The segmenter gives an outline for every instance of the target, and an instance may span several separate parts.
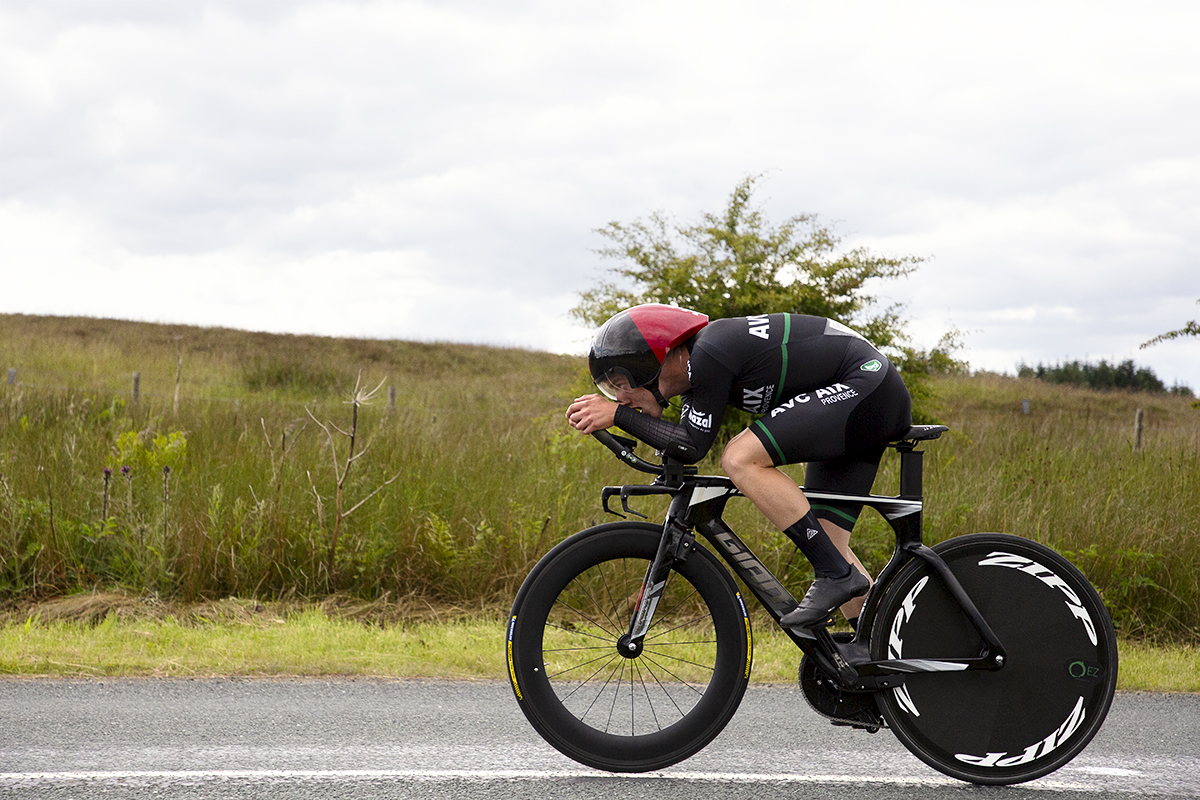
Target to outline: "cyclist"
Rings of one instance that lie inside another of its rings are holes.
[[[595,335],[589,355],[590,373],[604,396],[591,394],[577,398],[567,409],[568,423],[585,435],[616,425],[685,464],[703,459],[714,443],[727,405],[761,416],[728,443],[721,457],[721,467],[744,495],[797,545],[813,566],[815,579],[797,608],[780,619],[782,624],[795,629],[822,624],[838,606],[854,626],[872,580],[849,546],[849,536],[863,505],[850,503],[811,506],[801,489],[778,466],[806,462],[806,488],[863,495],[870,492],[886,442],[901,436],[911,424],[911,398],[895,367],[872,344],[846,326],[826,318],[784,313],[714,320],[688,309],[649,303],[627,309],[610,318]],[[683,399],[679,424],[661,418],[670,397]]]

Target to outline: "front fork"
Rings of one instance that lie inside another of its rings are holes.
[[[643,642],[653,620],[654,613],[667,585],[672,568],[677,564],[685,560],[695,545],[695,535],[679,521],[679,516],[674,513],[668,513],[662,536],[655,556],[647,570],[640,592],[632,612],[629,630],[618,644],[623,656],[633,657],[641,652]],[[672,502],[671,512],[675,511],[676,502]]]

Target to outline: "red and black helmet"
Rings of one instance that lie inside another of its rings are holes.
[[[686,341],[709,323],[707,315],[687,309],[659,304],[643,304],[627,309],[610,318],[594,336],[589,354],[589,366],[593,379],[604,394],[612,399],[616,399],[614,379],[623,377],[630,388],[647,387],[655,382],[667,353],[673,348]]]

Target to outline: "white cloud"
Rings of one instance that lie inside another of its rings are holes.
[[[1200,358],[1181,341],[1138,352],[1138,343],[1196,317],[1200,286],[1200,162],[1193,135],[1200,127],[1200,59],[1193,43],[1200,7],[1176,2],[1014,3],[1000,11],[950,2],[814,4],[471,2],[61,2],[0,4],[0,266],[6,281],[0,311],[137,315],[161,306],[164,319],[279,330],[511,343],[557,350],[582,334],[565,314],[603,265],[590,250],[603,244],[592,229],[664,209],[684,221],[719,207],[740,177],[769,169],[760,197],[773,217],[813,211],[848,233],[847,241],[889,253],[931,256],[916,274],[879,292],[907,303],[913,334],[928,346],[951,324],[970,332],[967,357],[982,368],[1013,370],[1019,361],[1131,357],[1200,387]],[[347,282],[362,288],[330,303],[327,287]]]

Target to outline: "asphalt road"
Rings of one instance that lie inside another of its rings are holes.
[[[1118,694],[1103,731],[1077,759],[1045,779],[1015,787],[971,787],[938,774],[910,756],[886,730],[874,735],[829,725],[809,710],[797,688],[752,686],[729,728],[700,754],[670,769],[642,776],[615,776],[582,767],[544,744],[525,722],[506,684],[352,680],[72,680],[0,680],[0,798],[421,798],[425,797],[718,798],[1005,798],[1200,797],[1200,695]]]

